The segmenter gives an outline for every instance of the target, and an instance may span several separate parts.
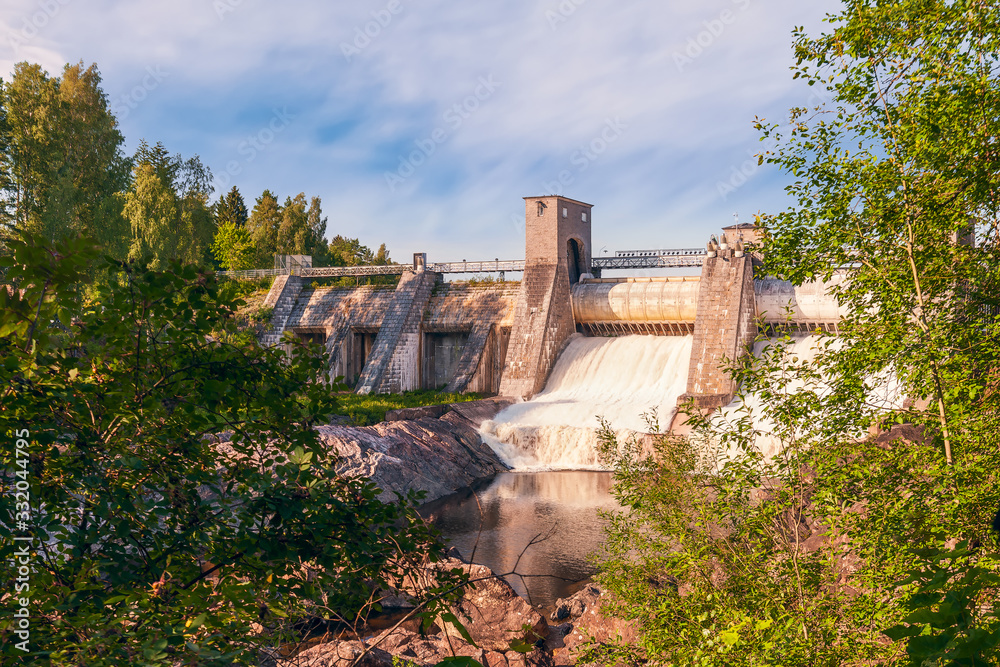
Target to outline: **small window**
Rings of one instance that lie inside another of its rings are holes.
[[[568,208],[564,207],[562,210],[562,216],[563,218],[567,218],[568,216]]]
[[[586,223],[588,220],[588,213],[585,211],[581,213],[581,216],[582,222]]]
[[[540,217],[544,215],[545,204],[542,202],[538,202],[538,211],[537,215]]]

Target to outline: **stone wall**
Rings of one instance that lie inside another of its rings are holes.
[[[428,304],[423,325],[425,336],[440,333],[465,332],[468,336],[454,375],[446,386],[446,391],[464,391],[491,394],[499,392],[502,370],[520,286],[516,281],[484,284],[454,283],[438,284]]]
[[[501,395],[525,399],[530,398],[542,390],[556,358],[568,339],[576,330],[570,295],[570,286],[589,273],[592,253],[591,227],[592,221],[592,205],[559,196],[525,198],[526,263],[516,307],[500,388]]]
[[[371,340],[378,332],[394,295],[394,286],[362,286],[350,288],[304,288],[287,323],[288,329],[300,334],[313,333],[322,333],[325,337],[330,379],[341,377],[353,384],[361,374],[366,360],[365,344],[371,345]]]
[[[276,277],[263,304],[263,308],[272,308],[271,325],[261,338],[261,344],[268,347],[278,344],[283,334],[288,328],[288,321],[296,305],[303,286],[303,279],[297,276],[289,275],[281,275]]]
[[[358,394],[371,394],[398,393],[417,389],[421,387],[420,368],[421,322],[433,289],[442,276],[431,272],[404,272],[387,310],[374,345],[356,389]]]
[[[747,352],[757,333],[756,310],[751,256],[735,257],[732,249],[720,250],[717,257],[706,258],[702,269],[691,359],[688,375],[687,395],[700,407],[708,409],[726,405],[732,400],[736,387],[734,380],[722,367],[725,359],[735,360]]]
[[[366,371],[378,392],[435,387],[440,383],[429,381],[426,372],[429,337],[453,338],[460,356],[447,380],[447,390],[497,393],[519,285],[516,281],[480,284],[439,282],[436,275],[407,273],[399,286],[365,286],[353,288],[300,288],[296,301],[282,321],[283,330],[294,331],[300,338],[325,341],[331,380],[341,376],[349,383],[365,387],[360,381]],[[390,323],[398,325],[384,336],[379,336]],[[383,382],[391,375],[388,388]],[[286,289],[279,285],[278,294]]]
[[[570,286],[566,263],[562,261],[556,264],[533,264],[526,267],[522,280],[521,292],[517,304],[500,389],[500,395],[528,399],[542,390],[557,356],[568,339],[576,330],[570,298]]]

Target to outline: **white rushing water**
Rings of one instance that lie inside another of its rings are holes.
[[[765,407],[762,397],[756,394],[750,394],[737,398],[717,413],[715,423],[723,428],[749,416],[753,428],[757,433],[754,444],[757,450],[767,459],[772,459],[783,450],[784,442],[775,432],[775,425],[764,415]],[[869,377],[874,387],[867,397],[868,404],[879,410],[888,411],[902,407],[904,397],[901,386],[894,374],[887,372]],[[814,364],[824,337],[814,335],[794,336],[788,344],[782,343],[786,357],[794,363]],[[784,393],[792,394],[804,390],[814,391],[818,396],[826,396],[830,389],[822,380],[807,387],[803,381],[793,380],[784,389]],[[755,343],[753,354],[759,358],[768,346],[778,344],[777,339]],[[860,438],[864,434],[851,434]]]
[[[558,359],[544,390],[531,400],[513,405],[482,425],[481,432],[484,439],[508,465],[517,470],[602,469],[596,450],[599,415],[608,420],[621,439],[632,433],[650,431],[641,414],[655,408],[661,428],[667,428],[676,409],[677,398],[685,392],[692,345],[692,336],[630,336],[615,338],[588,338],[576,335],[572,338]]]

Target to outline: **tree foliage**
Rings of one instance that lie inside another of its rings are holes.
[[[248,211],[243,198],[237,186],[233,186],[228,193],[213,206],[216,225],[220,227],[225,223],[230,223],[236,227],[241,228],[246,227],[249,217]]]
[[[612,611],[639,624],[640,645],[591,644],[583,658],[600,664],[709,665],[988,665],[1000,659],[1000,615],[992,603],[1000,593],[999,535],[989,533],[990,519],[1000,500],[1000,436],[986,435],[981,448],[949,466],[930,436],[911,426],[902,438],[851,438],[859,422],[852,401],[838,397],[828,378],[794,349],[809,341],[822,347],[831,341],[816,338],[772,341],[734,371],[742,384],[739,405],[705,416],[688,406],[692,437],[660,436],[654,439],[655,456],[647,456],[640,442],[617,443],[613,429],[605,428],[603,453],[615,469],[614,493],[625,510],[612,516],[599,578],[612,594]]]
[[[767,271],[797,283],[841,271],[848,277],[834,292],[849,312],[839,330],[846,345],[837,353],[838,376],[859,378],[870,369],[893,369],[917,403],[905,418],[921,424],[932,418],[946,459],[953,460],[966,447],[975,448],[979,430],[997,428],[997,310],[1000,305],[1000,264],[997,221],[1000,210],[1000,157],[995,146],[1000,130],[1000,7],[975,0],[910,0],[898,3],[849,0],[830,31],[814,39],[797,31],[795,76],[814,86],[824,87],[832,102],[813,109],[792,109],[790,132],[761,122],[765,137],[775,140],[780,148],[763,156],[796,179],[787,189],[797,203],[786,212],[765,217]]]
[[[255,268],[257,253],[251,237],[246,228],[242,227],[231,221],[225,221],[218,228],[211,249],[214,257],[224,270],[235,271],[251,269]]]
[[[207,202],[211,193],[211,173],[197,157],[185,160],[179,155],[171,156],[160,142],[152,147],[143,141],[136,153],[133,184],[124,197],[124,214],[132,229],[132,238],[129,250],[129,260],[146,263],[151,269],[161,270],[173,261],[196,264],[204,261],[215,235],[215,223]]]
[[[4,202],[3,219],[8,226],[42,233],[51,240],[74,234],[88,234],[122,257],[127,234],[121,215],[121,204],[114,195],[126,186],[128,179],[128,163],[121,151],[123,139],[114,116],[109,110],[106,96],[100,86],[101,78],[96,66],[66,65],[61,77],[52,78],[39,65],[24,62],[16,64],[12,78],[0,88],[0,105],[3,109],[2,141],[0,145],[0,185]]]
[[[278,200],[270,190],[264,190],[257,199],[248,221],[247,227],[257,251],[257,264],[259,268],[270,267],[273,263],[273,257],[278,251],[278,231],[282,222],[282,214]]]
[[[4,477],[0,478],[0,564],[6,581],[13,581],[14,536],[29,536],[30,589],[22,593],[29,599],[31,624],[27,655],[16,647],[16,597],[4,596],[0,631],[5,661],[25,657],[33,664],[72,665],[257,664],[261,651],[302,638],[297,628],[306,618],[355,620],[373,607],[372,591],[412,568],[426,553],[433,559],[442,549],[415,514],[413,497],[395,505],[380,502],[371,483],[334,474],[332,454],[319,444],[313,427],[330,415],[335,401],[321,382],[321,357],[297,344],[290,360],[277,348],[265,349],[234,336],[226,318],[240,304],[224,296],[212,277],[173,263],[160,272],[116,261],[105,264],[121,281],[105,281],[92,302],[83,301],[80,288],[97,256],[78,239],[53,247],[34,239],[13,242],[14,258],[6,261],[9,276],[26,291],[0,291],[0,429],[11,444],[19,432],[29,456],[18,466],[12,444],[3,448]],[[13,489],[24,482],[27,507],[16,505]],[[145,164],[145,177],[159,182],[153,165]]]

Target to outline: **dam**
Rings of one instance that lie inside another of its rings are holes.
[[[520,564],[533,578],[507,577],[511,585],[544,609],[575,591],[574,583],[595,573],[586,556],[603,542],[603,512],[620,509],[610,495],[611,477],[596,450],[601,417],[621,440],[657,429],[673,428],[677,405],[688,398],[699,408],[724,416],[732,407],[737,388],[724,363],[750,353],[759,334],[774,329],[809,335],[817,330],[836,331],[843,314],[830,290],[838,282],[796,285],[754,274],[762,262],[759,230],[751,224],[706,231],[705,249],[665,248],[618,251],[611,257],[593,257],[593,206],[563,196],[525,197],[525,251],[523,260],[433,263],[421,252],[407,266],[302,268],[277,276],[264,304],[273,308],[271,327],[261,342],[279,346],[288,334],[324,345],[329,379],[341,378],[361,394],[431,389],[499,395],[516,401],[478,426],[478,436],[509,469],[480,486],[438,499],[425,511],[465,556],[505,573]],[[320,287],[323,277],[398,275],[394,286]],[[448,275],[489,274],[502,276],[498,281],[446,281]],[[799,335],[796,352],[809,354],[810,339]],[[649,275],[678,267],[693,275]],[[520,281],[503,281],[507,273],[521,273]]]
[[[572,339],[609,339],[624,337],[688,338],[690,350],[686,363],[674,358],[671,387],[684,386],[679,395],[708,410],[730,403],[736,388],[721,366],[724,359],[735,359],[746,352],[761,327],[780,326],[802,331],[835,330],[842,314],[826,283],[797,286],[773,278],[755,279],[753,269],[761,258],[744,251],[744,244],[759,241],[757,227],[747,224],[726,227],[702,249],[682,249],[623,251],[612,257],[593,258],[592,243],[593,205],[555,195],[525,198],[525,256],[523,260],[430,264],[425,254],[415,254],[412,265],[291,269],[276,276],[264,305],[273,309],[271,325],[261,341],[268,345],[279,345],[285,333],[325,345],[329,378],[341,378],[359,393],[392,393],[425,388],[502,395],[527,400],[543,392],[561,354],[573,348]],[[313,282],[324,277],[399,274],[396,286],[322,287]],[[446,273],[503,273],[521,271],[520,282],[445,282]],[[656,277],[604,277],[608,273],[672,267],[700,268],[700,275]]]

